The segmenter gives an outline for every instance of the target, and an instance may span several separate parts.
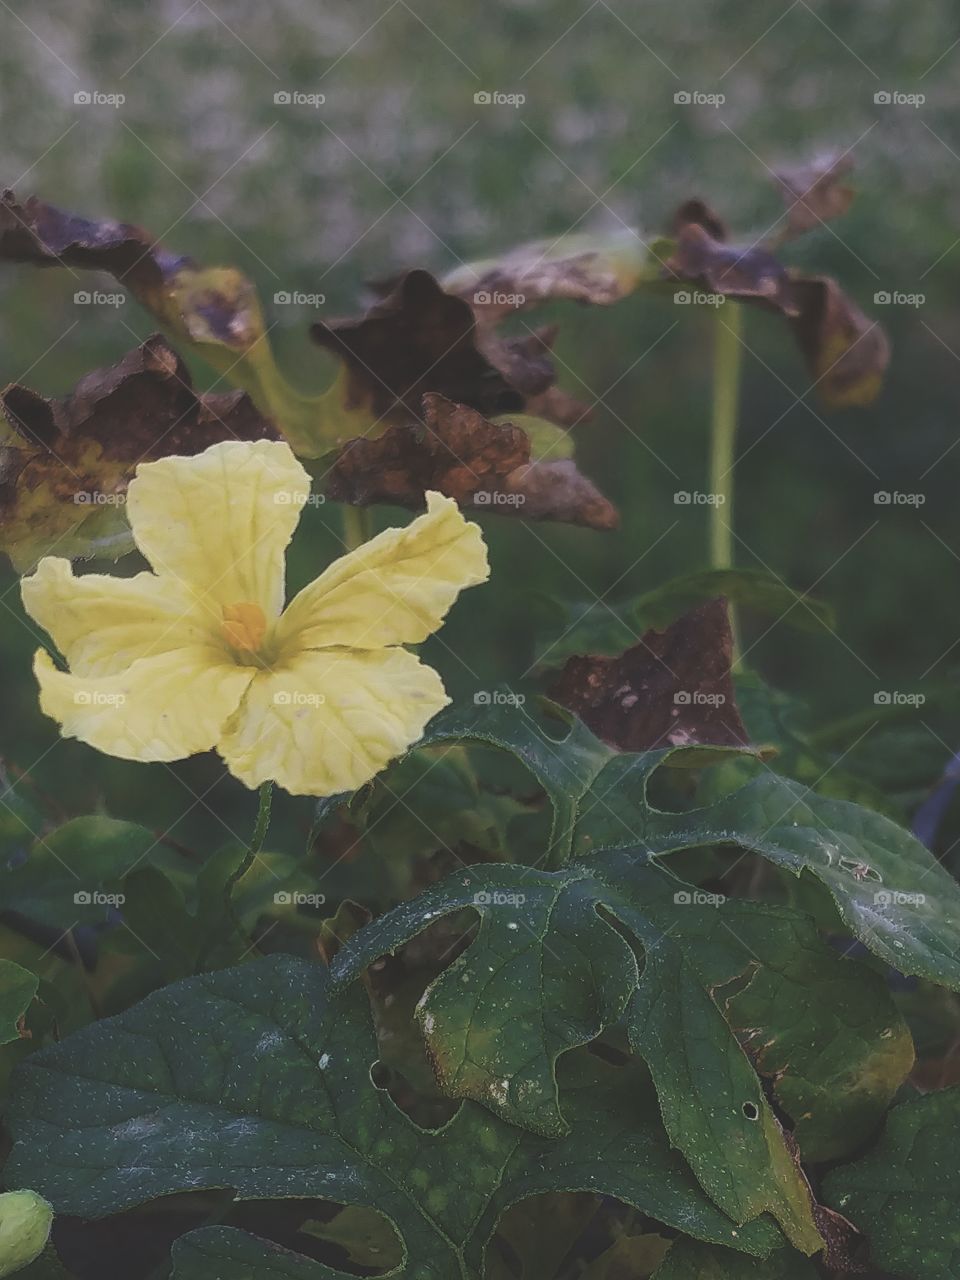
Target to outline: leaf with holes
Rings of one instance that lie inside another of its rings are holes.
[[[568,1139],[546,1139],[523,1133],[467,1102],[443,1129],[428,1132],[412,1124],[368,1078],[377,1050],[366,994],[359,983],[336,989],[325,966],[280,956],[178,983],[153,994],[120,1016],[102,1021],[33,1056],[19,1071],[7,1116],[15,1147],[5,1175],[8,1186],[35,1184],[59,1212],[97,1218],[172,1193],[203,1188],[232,1187],[237,1200],[308,1196],[377,1209],[395,1226],[406,1253],[396,1276],[425,1280],[478,1277],[488,1241],[503,1211],[531,1195],[571,1187],[617,1198],[670,1227],[757,1256],[765,1256],[783,1239],[767,1219],[737,1228],[708,1200],[663,1134],[654,1094],[637,1066],[611,1067],[589,1056],[565,1070],[562,1086],[572,1125]],[[204,1241],[219,1248],[228,1232]],[[328,1268],[302,1274],[342,1276]],[[248,1251],[243,1265],[256,1265]]]

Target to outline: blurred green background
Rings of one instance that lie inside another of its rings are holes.
[[[960,381],[960,160],[955,111],[960,95],[960,13],[944,0],[904,9],[893,0],[768,4],[758,0],[524,1],[468,6],[444,0],[252,3],[10,0],[0,11],[0,146],[4,184],[79,212],[136,222],[205,264],[236,264],[258,283],[285,371],[305,388],[327,386],[334,366],[306,337],[313,310],[271,305],[277,290],[324,293],[326,315],[355,312],[366,281],[417,264],[438,272],[534,237],[636,224],[648,235],[665,229],[674,205],[694,194],[710,201],[748,244],[775,225],[783,209],[767,167],[852,147],[858,196],[849,214],[789,249],[789,262],[834,275],[893,339],[893,364],[880,400],[868,411],[824,412],[806,392],[810,382],[784,324],[762,312],[747,313],[736,515],[738,564],[765,567],[836,607],[838,636],[812,635],[748,616],[744,629],[751,665],[827,719],[871,711],[876,690],[913,691],[948,681],[960,660],[955,586],[960,580],[959,454],[955,408]],[[577,429],[580,464],[621,507],[624,525],[616,535],[487,518],[494,580],[462,601],[427,652],[457,698],[525,675],[533,655],[537,592],[571,601],[624,598],[705,564],[707,509],[675,506],[673,492],[706,488],[711,315],[638,296],[607,310],[555,305],[535,317],[560,322],[560,384],[598,405],[592,420]],[[0,568],[0,759],[29,775],[65,812],[109,811],[163,825],[185,809],[178,831],[191,842],[247,833],[255,802],[211,757],[171,768],[109,762],[77,743],[63,743],[37,710],[29,657],[40,636],[22,619],[14,575]],[[75,306],[73,291],[91,285],[64,272],[2,267],[0,375],[50,394],[65,392],[88,369],[111,362],[154,329],[133,301],[116,308]],[[291,565],[297,583],[312,577],[339,548],[335,507],[306,517]],[[921,717],[916,727],[935,765],[960,744],[950,719]],[[923,494],[922,507],[876,506],[877,489]],[[526,95],[521,108],[474,104],[480,89]],[[922,307],[875,306],[876,291],[924,294]],[[722,107],[676,105],[678,91],[725,95]],[[326,96],[322,107],[274,103],[284,90]],[[877,91],[925,95],[921,106],[876,104]],[[122,106],[74,104],[77,92],[125,95]],[[283,821],[302,829],[310,813],[308,802],[289,802]],[[193,365],[199,386],[214,385],[211,372]]]

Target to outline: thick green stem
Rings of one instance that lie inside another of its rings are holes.
[[[742,311],[738,304],[717,306],[716,314],[713,365],[713,392],[709,482],[710,504],[709,556],[711,568],[721,570],[733,568],[733,529],[735,484],[734,479],[736,436],[738,420],[742,349],[740,338]],[[730,604],[730,620],[734,641],[734,671],[739,667],[739,637],[735,607]]]
[[[713,367],[713,391],[709,491],[712,496],[710,534],[710,566],[715,569],[725,569],[733,566],[734,470],[742,348],[740,339],[741,307],[734,305],[717,307]]]
[[[343,541],[347,552],[352,551],[368,540],[372,535],[372,520],[369,508],[349,505],[343,505]]]

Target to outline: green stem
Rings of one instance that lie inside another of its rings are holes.
[[[344,505],[343,510],[343,541],[347,552],[354,550],[372,537],[372,518],[369,508],[349,505]]]
[[[719,306],[716,310],[713,368],[711,436],[708,489],[714,500],[710,506],[709,559],[711,568],[721,570],[733,568],[734,554],[733,542],[735,449],[739,410],[742,346],[740,339],[743,312],[738,304]],[[730,619],[734,640],[734,671],[739,667],[739,649],[738,626],[735,608],[730,604]]]
[[[735,449],[739,404],[739,394],[742,347],[740,340],[741,308],[736,304],[717,308],[713,365],[713,395],[709,490],[716,500],[711,507],[710,544],[710,566],[715,569],[730,569],[733,564],[733,518]]]
[[[259,790],[258,809],[253,832],[242,860],[224,883],[223,892],[224,919],[230,921],[239,935],[244,936],[243,925],[233,903],[233,889],[253,864],[263,847],[269,827],[274,783],[268,780],[262,784]],[[212,948],[222,938],[221,930],[212,930],[200,952],[195,971],[200,973]],[[256,954],[256,944],[250,939],[251,948]]]

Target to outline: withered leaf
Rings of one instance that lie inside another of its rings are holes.
[[[507,315],[554,298],[609,306],[632,293],[646,280],[655,278],[659,263],[636,231],[626,228],[612,233],[578,233],[540,240],[517,247],[502,256],[464,265],[445,276],[443,287],[471,303],[482,325],[494,325]]]
[[[726,243],[715,234],[724,230],[723,223],[700,201],[688,201],[675,215],[675,249],[666,265],[667,276],[737,301],[748,301],[768,306],[790,316],[796,311],[789,272],[771,253],[760,247],[740,247]]]
[[[125,489],[139,462],[171,454],[194,454],[222,440],[277,438],[277,434],[242,391],[197,396],[193,390],[185,364],[161,335],[154,335],[115,364],[85,376],[68,396],[50,399],[15,383],[0,391],[0,406],[6,426],[0,424],[0,547],[9,554],[17,570],[24,571],[50,550],[66,556],[87,556],[100,552],[118,555],[132,547],[123,512]]]
[[[614,529],[619,522],[616,510],[569,458],[532,460],[531,436],[513,422],[494,423],[469,406],[454,403],[436,392],[423,396],[423,423],[396,424],[377,439],[360,438],[343,446],[325,480],[328,497],[358,505],[382,502],[417,508],[423,505],[425,490],[434,489],[453,497],[462,507],[537,520],[556,520],[598,529]]]
[[[736,704],[731,674],[733,643],[726,598],[718,597],[690,611],[661,632],[652,628],[619,657],[576,656],[569,659],[548,692],[553,699],[576,713],[598,737],[621,750],[635,752],[674,746],[701,744],[739,747],[748,745],[748,736]]]
[[[20,203],[12,190],[5,190],[0,197],[0,258],[44,267],[63,266],[106,271],[129,286],[138,294],[157,289],[189,259],[168,255],[142,228],[111,220],[93,221],[59,209],[32,195]]]
[[[890,343],[882,327],[869,319],[831,277],[802,277],[794,280],[794,296],[797,302],[797,312],[791,318],[791,326],[816,383],[817,392],[825,403],[834,408],[866,406],[873,402],[882,387],[883,376],[890,359]]]
[[[702,201],[692,200],[681,206],[674,217],[675,247],[664,273],[665,278],[692,284],[735,301],[755,304],[778,311],[787,319],[806,362],[820,399],[829,409],[869,405],[878,395],[890,356],[890,344],[880,325],[870,321],[832,278],[809,276],[785,268],[772,253],[761,247],[736,248],[717,237],[726,231],[722,222]]]
[[[373,305],[362,318],[315,322],[310,332],[317,343],[344,359],[346,370],[345,400],[348,410],[362,408],[376,419],[396,423],[419,419],[424,394],[432,390],[490,415],[523,409],[523,395],[512,386],[477,346],[476,322],[470,307],[460,299],[445,292],[427,271],[415,270],[405,274],[391,293]]]
[[[522,336],[501,337],[491,330],[481,329],[479,339],[480,347],[509,383],[525,396],[525,414],[569,428],[591,418],[593,408],[555,385],[556,371],[550,354],[558,332],[557,325],[541,327]]]
[[[805,163],[779,167],[774,176],[787,207],[787,227],[789,235],[800,235],[823,223],[847,213],[856,192],[842,181],[853,168],[853,159],[849,154],[832,152],[820,155]]]
[[[128,288],[177,344],[200,355],[233,385],[245,390],[264,417],[274,422],[298,454],[314,458],[368,426],[363,417],[345,412],[337,383],[321,396],[304,396],[288,384],[275,362],[255,287],[242,272],[230,267],[203,268],[186,256],[171,254],[141,228],[111,220],[90,220],[57,208],[33,196],[20,201],[8,190],[0,198],[0,259],[46,267],[56,266],[107,271]]]

